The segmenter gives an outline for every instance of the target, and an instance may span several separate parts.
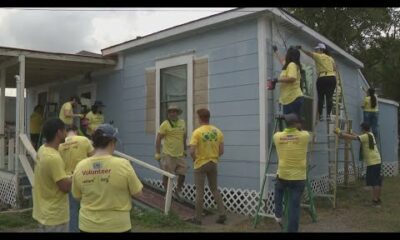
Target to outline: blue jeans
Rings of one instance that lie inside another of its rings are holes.
[[[283,114],[295,113],[296,114],[300,117],[301,115],[301,108],[304,102],[304,97],[298,97],[292,102],[288,104],[284,105],[283,106]]]
[[[283,201],[284,193],[287,192],[288,194],[288,201],[287,205],[288,209],[288,213],[287,224],[288,224],[287,231],[290,232],[297,232],[298,230],[300,214],[300,209],[301,199],[305,186],[305,180],[284,180],[277,177],[275,185],[275,191],[274,195],[275,205],[275,216],[278,218],[282,218],[283,214]]]
[[[72,192],[68,193],[69,198],[70,216],[69,228],[69,232],[79,232],[79,216],[80,202],[75,199],[72,195],[71,193]]]
[[[379,137],[378,132],[378,112],[369,112],[365,111],[363,112],[364,118],[364,122],[367,122],[370,126],[373,134],[376,139],[380,138]],[[378,143],[378,140],[377,141]]]

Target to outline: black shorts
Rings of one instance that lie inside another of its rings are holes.
[[[369,186],[381,186],[382,184],[381,168],[381,164],[374,164],[376,165],[367,166],[366,177],[366,185]]]

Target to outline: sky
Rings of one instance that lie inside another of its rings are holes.
[[[191,21],[204,17],[216,14],[234,8],[0,8],[0,27],[1,31],[0,46],[20,48],[53,52],[74,53],[84,50],[97,53],[101,53],[101,49],[133,39],[138,36],[142,36]]]
[[[234,8],[0,8],[0,28],[1,32],[0,45],[2,47],[18,48],[50,52],[71,53],[75,53],[84,50],[101,54],[101,49],[109,47],[130,40],[134,39],[138,36],[143,36],[168,28],[225,11],[230,10]],[[15,89],[6,89],[6,96],[15,96]]]

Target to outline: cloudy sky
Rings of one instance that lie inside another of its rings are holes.
[[[11,47],[54,52],[76,53],[82,50],[101,53],[101,49],[129,40],[155,32],[184,23],[232,9],[233,8],[0,8],[0,27],[1,31],[0,46],[5,47]]]

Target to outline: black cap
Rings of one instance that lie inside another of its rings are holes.
[[[94,102],[94,106],[105,107],[105,106],[102,102],[102,101],[97,100]]]

